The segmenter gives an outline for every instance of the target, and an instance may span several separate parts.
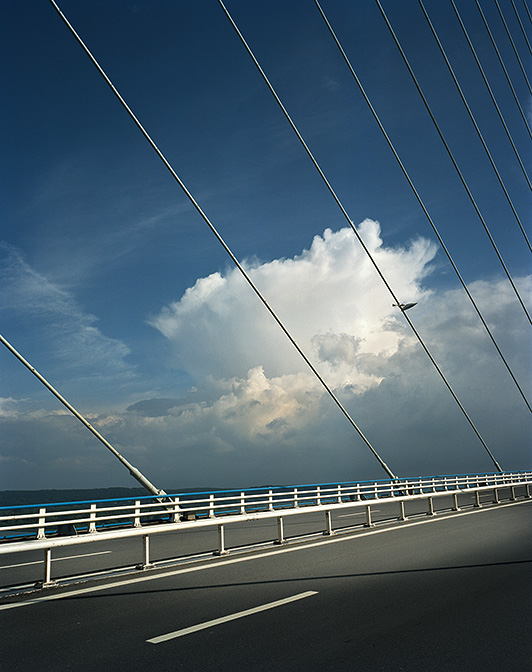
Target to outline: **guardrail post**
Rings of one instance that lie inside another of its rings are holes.
[[[140,514],[140,500],[136,500],[135,503],[135,510],[134,527],[137,528],[141,527]]]
[[[284,523],[283,519],[281,516],[277,517],[277,529],[278,533],[277,540],[274,541],[274,544],[276,544],[280,545],[284,543],[285,543],[284,534]]]
[[[427,515],[434,515],[434,510],[433,497],[429,496],[427,499],[428,503],[428,508]]]
[[[226,554],[227,552],[225,548],[225,536],[224,525],[220,524],[218,527],[218,550],[214,551],[214,555],[220,556]]]
[[[320,486],[317,486],[316,493],[316,503],[318,506],[321,505],[321,490]]]
[[[215,517],[214,510],[214,494],[210,494],[209,499],[209,511],[208,516],[209,518],[213,518]]]
[[[39,509],[39,513],[38,526],[39,524],[37,535],[37,539],[44,539],[46,535],[45,534],[45,524],[46,508],[41,508]]]
[[[88,528],[89,533],[94,533],[97,531],[96,528],[96,504],[94,503],[90,505],[89,524],[89,530]]]
[[[268,509],[269,511],[273,511],[274,510],[273,501],[273,491],[270,489],[268,492]]]
[[[332,524],[331,511],[327,510],[325,513],[326,524],[326,528],[323,534],[327,536],[331,536],[335,534],[332,528]]]
[[[479,494],[479,492],[477,489],[475,492],[475,502],[473,506],[476,508],[480,508],[481,506]]]
[[[52,548],[46,548],[44,551],[44,574],[43,581],[36,584],[42,587],[54,586],[56,582],[51,579]]]
[[[337,502],[340,503],[342,502],[342,486],[340,485],[338,485],[337,494]]]
[[[241,514],[245,514],[245,492],[241,492],[240,495],[240,512]]]
[[[137,565],[136,569],[144,570],[153,567],[153,565],[150,561],[150,537],[147,535],[143,535],[142,539],[143,541],[143,562]]]
[[[455,491],[452,496],[453,496],[453,502],[452,511],[459,511],[461,510],[458,504],[458,495]]]
[[[510,488],[510,493],[511,493],[510,497],[510,501],[515,501],[516,497],[515,496],[515,487],[513,484]]]
[[[298,508],[299,504],[298,503],[298,492],[297,488],[294,488],[293,495],[293,506],[294,508]]]
[[[495,504],[499,504],[500,503],[499,498],[498,488],[495,487],[493,491],[494,493],[493,503]]]
[[[405,502],[402,500],[399,502],[400,508],[399,520],[403,521],[406,520],[405,509]]]
[[[371,507],[370,505],[366,505],[365,510],[366,508],[366,521],[364,525],[366,527],[372,527],[374,526],[371,519]]]
[[[525,498],[529,498],[531,497],[530,492],[529,484],[527,483],[525,486]]]

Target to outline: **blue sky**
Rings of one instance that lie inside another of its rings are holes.
[[[376,462],[231,265],[230,260],[112,94],[48,1],[28,0],[3,7],[1,139],[0,332],[146,476],[162,488],[356,480],[384,476]],[[276,104],[217,2],[62,0],[60,6],[161,150],[375,448],[399,476],[492,470],[493,465],[406,325]],[[312,0],[253,2],[228,0],[226,5],[343,204],[401,300],[419,302],[409,314],[487,444],[505,469],[531,468],[531,417],[448,263],[321,18]],[[415,185],[527,397],[531,399],[530,326],[441,143],[375,3],[323,0],[322,6]],[[134,486],[128,473],[5,348],[0,354],[0,489]],[[532,310],[531,255],[453,84],[417,0],[383,1],[384,8],[526,305]],[[450,3],[425,0],[426,7],[530,239],[530,191],[482,81]],[[531,175],[531,141],[473,0],[457,0],[458,7],[523,162]],[[532,126],[531,96],[493,2],[480,0],[527,119]],[[530,54],[509,0],[499,0],[524,65],[530,67]],[[532,26],[522,1],[515,4],[529,34]]]

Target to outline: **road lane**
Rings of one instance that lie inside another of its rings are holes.
[[[95,547],[102,554],[84,562],[82,549],[74,547],[53,549],[53,558],[72,555],[72,560],[52,567],[52,578],[69,577],[81,577],[92,572],[101,572],[122,567],[131,569],[143,561],[143,544],[141,536],[122,540],[94,541]],[[212,554],[218,546],[217,530],[215,526],[182,529],[176,532],[153,535],[150,539],[151,562],[160,563],[177,558],[186,558]],[[0,588],[21,585],[30,587],[43,578],[43,551],[35,551],[13,556],[6,555],[0,556],[0,562],[4,568],[0,573]],[[225,538],[226,548],[237,548],[273,542],[277,537],[276,519],[263,519],[251,522],[233,523],[225,527]],[[284,517],[284,538],[321,534],[326,528],[324,512]],[[366,514],[364,508],[351,511],[347,509],[332,510],[332,525],[337,530],[363,526]],[[399,503],[391,499],[384,499],[372,508],[372,522],[377,523],[387,520],[396,520],[399,515]],[[405,511],[408,518],[425,515],[427,511],[427,500],[406,502]],[[445,496],[434,500],[438,510],[449,510],[452,506],[452,497]],[[471,507],[475,497],[470,493],[461,493],[458,500],[461,507]],[[481,495],[481,502],[490,503],[494,497],[490,491]],[[104,556],[103,550],[112,551]],[[145,532],[149,534],[150,529],[148,525]]]

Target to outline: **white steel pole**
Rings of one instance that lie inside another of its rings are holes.
[[[114,448],[84,417],[18,352],[0,333],[0,340],[6,347],[25,367],[29,369],[38,380],[73,414],[106,448],[112,452],[129,471],[132,476],[151,494],[157,496],[167,495],[164,490],[156,488],[146,477]]]

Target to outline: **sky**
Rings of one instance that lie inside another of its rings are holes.
[[[379,455],[397,476],[489,472],[495,468],[478,434],[505,470],[532,469],[531,414],[470,302],[312,0],[226,0],[227,7],[395,296],[402,302],[417,302],[408,315],[475,427],[477,435],[431,363],[261,77],[216,0],[60,0],[62,10],[287,329]],[[49,2],[3,3],[0,126],[0,333],[130,462],[160,488],[226,488],[387,478],[381,466],[258,299],[175,180],[136,127]],[[375,1],[321,0],[322,7],[423,202],[529,403],[532,399],[531,326],[416,89]],[[136,486],[128,472],[3,345],[0,354],[0,490]],[[417,0],[382,0],[382,5],[525,306],[532,312],[531,252],[458,93]],[[531,192],[449,1],[426,0],[424,4],[529,240]],[[531,139],[474,0],[455,1],[528,176],[532,175]],[[532,125],[532,97],[494,1],[479,0],[528,124]],[[530,73],[531,55],[510,0],[498,0],[523,66]],[[530,42],[532,23],[523,0],[514,3]]]

